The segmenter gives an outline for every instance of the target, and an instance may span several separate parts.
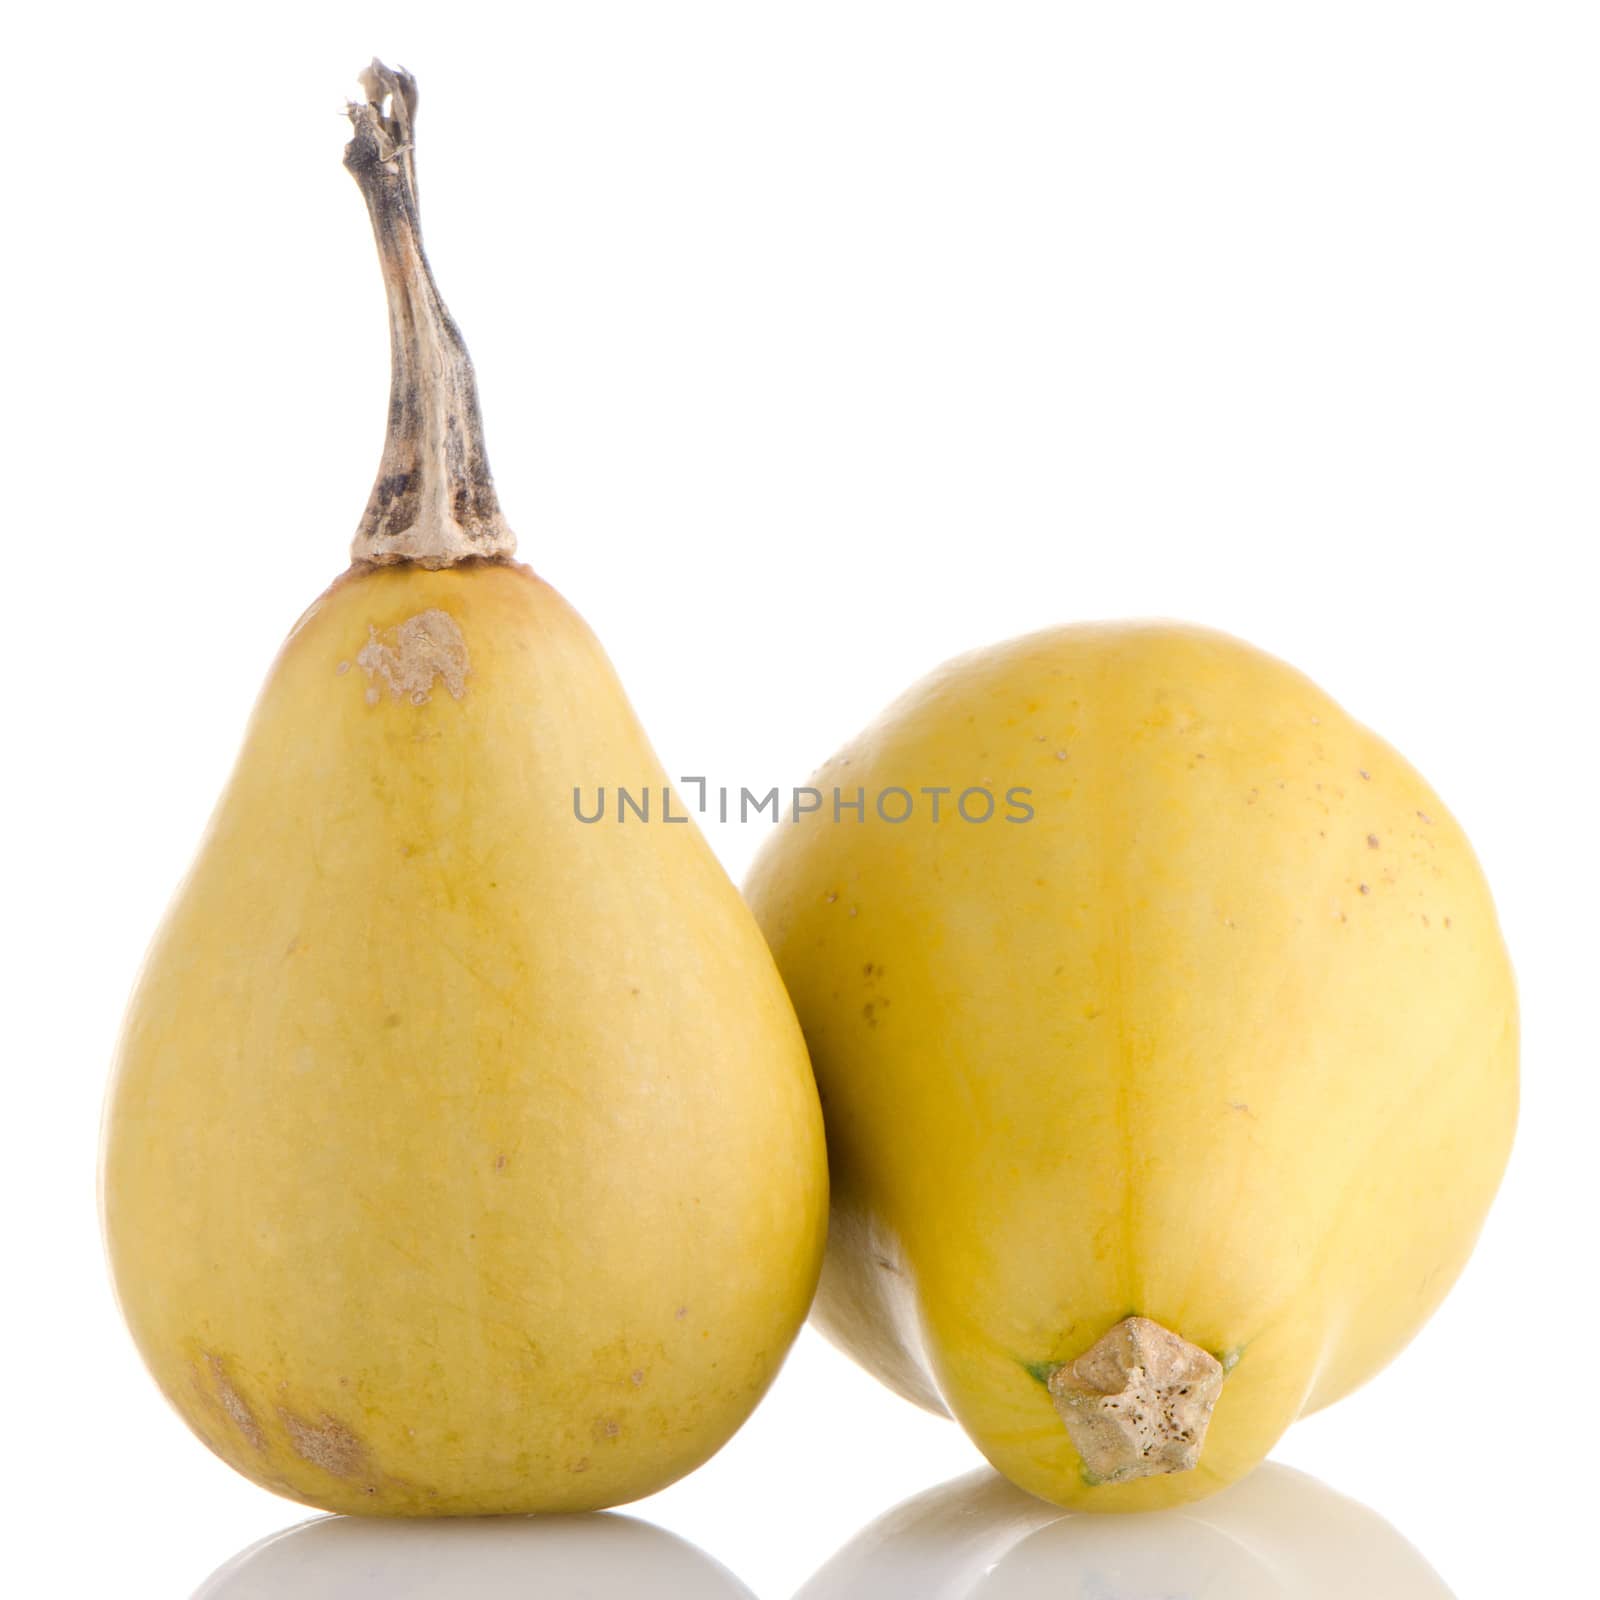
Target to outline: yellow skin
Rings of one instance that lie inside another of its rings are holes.
[[[1516,1113],[1516,1005],[1511,973],[1487,888],[1463,834],[1431,790],[1396,753],[1283,663],[1221,634],[1174,625],[1100,625],[1045,632],[955,661],[907,694],[814,779],[830,805],[774,836],[746,886],[804,1027],[823,1099],[833,1180],[833,1225],[814,1319],[829,1336],[902,1395],[955,1417],[994,1464],[1020,1486],[1060,1504],[1119,1511],[1166,1507],[1206,1495],[1248,1472],[1295,1418],[1344,1396],[1391,1360],[1430,1315],[1466,1261],[1507,1159]],[[1045,1387],[1051,1374],[1132,1313],[1150,1317],[1230,1367],[1196,1468],[1123,1482],[1091,1482]],[[993,821],[930,820],[928,800],[898,826],[875,819],[871,797],[886,786],[987,785],[1001,798]],[[832,786],[867,789],[867,822],[831,816]],[[1004,822],[1011,786],[1031,787],[1032,822]]]
[[[103,1209],[117,1292],[140,1351],[174,1407],[215,1452],[261,1485],[327,1510],[402,1515],[584,1510],[656,1491],[709,1457],[741,1424],[776,1372],[811,1300],[825,1231],[826,1173],[820,1118],[801,1035],[759,932],[694,825],[658,821],[664,777],[598,644],[576,613],[525,568],[477,564],[434,572],[406,565],[349,576],[310,609],[280,654],[201,852],[156,941],[131,1006],[107,1109]],[[390,690],[382,666],[406,666],[399,624],[433,611],[454,621],[466,661],[446,660],[419,702]],[[652,789],[651,822],[580,824],[572,812],[575,785],[590,811],[597,785]]]

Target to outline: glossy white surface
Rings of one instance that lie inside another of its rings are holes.
[[[535,1595],[555,1600],[649,1595],[655,1600],[752,1600],[750,1591],[699,1549],[651,1524],[612,1514],[535,1520],[518,1518],[408,1523],[357,1522],[347,1518],[320,1518],[273,1535],[241,1553],[200,1586],[193,1600],[467,1600],[526,1600]]]
[[[1451,1600],[1450,1592],[1421,1556],[1381,1518],[1303,1474],[1269,1463],[1243,1482],[1191,1509],[1124,1517],[1077,1516],[1034,1501],[986,1469],[926,1492],[887,1513],[860,1534],[797,1593],[795,1600],[1266,1600]]]
[[[1201,1507],[1116,1519],[1063,1512],[1018,1492],[987,1468],[937,1486],[884,1513],[845,1545],[797,1593],[793,1600],[1352,1600],[1454,1600],[1424,1559],[1384,1520],[1304,1474],[1271,1464]],[[708,1555],[647,1522],[607,1513],[588,1517],[404,1524],[318,1518],[262,1540],[228,1562],[197,1590],[192,1600],[528,1600],[635,1600],[753,1600],[749,1591]]]
[[[9,7],[0,70],[6,332],[0,359],[5,687],[0,804],[0,1204],[8,1593],[176,1600],[261,1536],[310,1514],[234,1477],[185,1431],[142,1372],[110,1303],[94,1206],[96,1130],[107,1063],[135,968],[226,778],[253,698],[285,631],[340,567],[378,465],[388,381],[384,308],[361,198],[340,164],[343,98],[374,51],[420,76],[419,169],[431,260],[477,361],[495,481],[524,553],[594,624],[670,772],[759,790],[796,783],[916,677],[955,652],[1067,619],[1160,614],[1210,622],[1289,658],[1407,754],[1461,817],[1493,883],[1524,1000],[1524,1119],[1506,1183],[1465,1277],[1415,1343],[1369,1387],[1292,1429],[1274,1453],[1389,1520],[1463,1600],[1585,1595],[1595,1572],[1585,1384],[1595,1326],[1596,932],[1596,529],[1600,527],[1600,208],[1594,205],[1600,10],[1591,0],[1351,0],[1332,6],[1265,0],[806,0],[530,0],[62,0]],[[887,1507],[982,1464],[954,1427],[904,1405],[808,1334],[749,1425],[701,1472],[629,1511],[703,1548],[763,1600],[786,1600]],[[736,876],[766,831],[712,818],[706,831]],[[1084,1537],[1066,1525],[1016,1554]]]

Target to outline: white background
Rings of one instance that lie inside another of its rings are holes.
[[[1600,351],[1596,11],[1582,4],[805,4],[284,5],[62,5],[9,24],[4,67],[6,579],[4,1348],[8,1547],[55,1551],[25,1593],[181,1597],[233,1550],[303,1514],[229,1474],[165,1411],[121,1331],[103,1278],[94,1201],[96,1126],[105,1070],[134,968],[226,776],[256,688],[286,627],[340,567],[378,459],[388,348],[368,221],[340,158],[355,70],[376,50],[420,77],[419,172],[433,265],[477,359],[493,465],[525,558],[576,602],[607,644],[670,771],[753,785],[795,782],[900,689],[948,654],[1059,620],[1159,613],[1219,624],[1291,659],[1412,758],[1465,822],[1496,890],[1526,1009],[1524,1126],[1501,1198],[1460,1288],[1409,1351],[1365,1391],[1291,1431],[1276,1453],[1389,1517],[1466,1600],[1586,1583],[1593,1421],[1596,806],[1593,635]],[[644,1506],[777,1600],[891,1501],[977,1463],[958,1431],[895,1400],[808,1333],[752,1424],[703,1472]],[[729,871],[740,874],[766,824],[711,829]]]

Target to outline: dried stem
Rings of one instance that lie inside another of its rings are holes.
[[[391,386],[387,436],[379,472],[351,551],[356,562],[388,564],[408,561],[436,569],[468,558],[509,558],[516,540],[500,512],[487,459],[472,364],[457,327],[439,295],[423,249],[418,215],[413,138],[417,93],[413,77],[375,61],[360,77],[367,101],[347,108],[354,132],[343,159],[362,190],[371,217],[387,293],[391,333]]]

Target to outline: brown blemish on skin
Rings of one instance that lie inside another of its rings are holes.
[[[380,635],[377,627],[369,624],[369,640],[355,659],[369,677],[368,703],[381,699],[380,679],[394,698],[405,697],[418,706],[428,702],[436,679],[443,682],[451,697],[459,701],[464,696],[469,668],[466,644],[461,629],[449,614],[434,607],[418,613]]]
[[[504,1171],[508,1161],[507,1156],[503,1151],[496,1156],[494,1164],[494,1171]]]
[[[588,1470],[591,1464],[589,1457],[582,1457],[571,1465],[570,1470],[574,1473],[582,1473]]]
[[[265,1436],[252,1410],[232,1382],[221,1358],[208,1352],[205,1357],[216,1397],[224,1412],[247,1442],[258,1451],[265,1448]]]
[[[1365,896],[1370,894],[1370,889],[1368,884],[1363,882],[1358,885],[1359,893]]]
[[[683,1320],[687,1314],[687,1306],[680,1306],[675,1313],[675,1320]]]
[[[638,1387],[642,1386],[645,1380],[646,1375],[644,1369],[635,1369],[630,1375],[630,1381],[633,1386]]]
[[[1368,834],[1366,840],[1368,847],[1375,850],[1379,848],[1380,841],[1376,834]]]
[[[365,1446],[356,1434],[338,1419],[324,1412],[316,1423],[308,1422],[287,1408],[279,1407],[279,1415],[293,1450],[305,1461],[336,1477],[354,1479],[369,1476]]]
[[[616,1419],[607,1417],[596,1418],[594,1425],[594,1434],[597,1439],[614,1439],[620,1435],[621,1425]]]

